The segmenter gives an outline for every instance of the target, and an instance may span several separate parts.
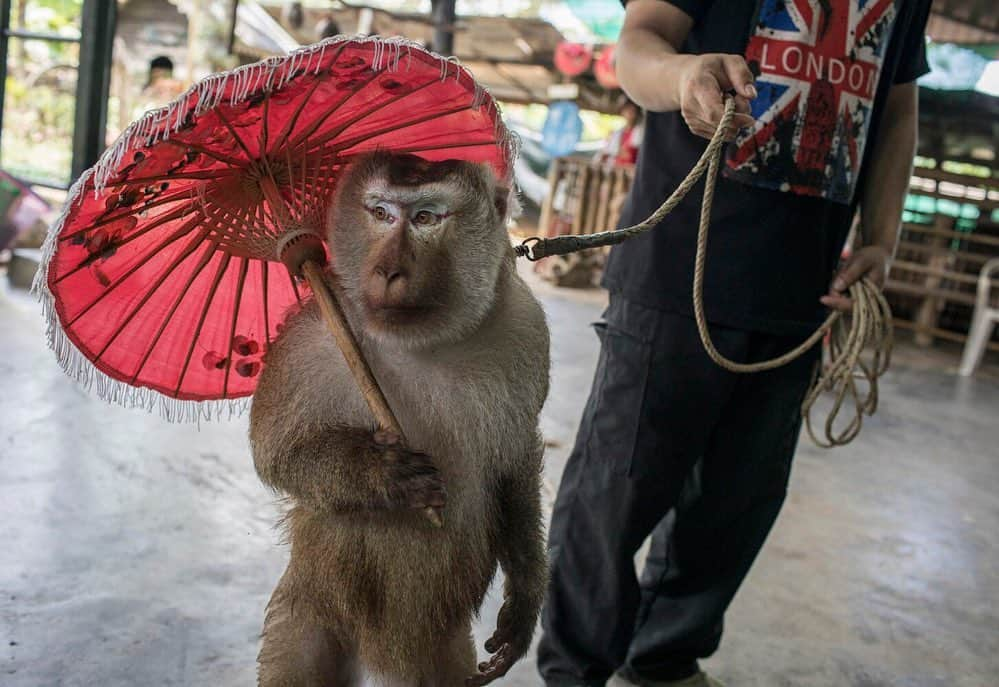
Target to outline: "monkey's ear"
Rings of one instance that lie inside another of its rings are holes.
[[[501,219],[506,222],[519,216],[521,209],[519,201],[515,192],[510,188],[502,186],[497,186],[494,193],[494,204],[498,214]]]
[[[496,186],[494,193],[494,205],[499,216],[505,220],[507,217],[509,189],[502,186]]]

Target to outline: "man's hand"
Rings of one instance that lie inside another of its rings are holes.
[[[710,139],[715,132],[724,112],[724,92],[735,91],[736,112],[726,135],[726,140],[733,140],[739,129],[753,125],[754,120],[750,115],[749,101],[757,97],[753,75],[742,56],[727,54],[703,54],[694,57],[685,63],[679,81],[679,98],[681,114],[691,131],[698,136]]]
[[[828,294],[820,298],[820,302],[833,309],[848,312],[852,309],[852,300],[847,294],[849,287],[854,283],[866,277],[879,288],[883,287],[887,274],[891,255],[886,249],[880,246],[866,246],[856,251],[840,269],[838,274],[833,280]]]

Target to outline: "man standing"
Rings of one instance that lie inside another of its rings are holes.
[[[881,286],[894,249],[916,141],[917,78],[927,71],[923,36],[930,0],[630,0],[617,50],[619,79],[628,95],[648,112],[635,180],[620,223],[630,226],[649,215],[687,174],[722,116],[724,93],[734,93],[738,112],[714,202],[704,290],[706,313],[717,348],[729,358],[747,363],[784,353],[819,326],[827,307],[848,308],[847,286],[864,276]],[[715,652],[721,637],[723,615],[761,547],[783,502],[800,425],[800,406],[819,355],[817,350],[780,369],[753,375],[735,375],[716,366],[705,354],[692,317],[691,287],[701,184],[655,230],[613,249],[604,277],[611,301],[598,330],[603,344],[593,387],[559,490],[550,533],[551,580],[537,662],[548,687],[603,685],[614,672],[639,685],[703,687],[720,684],[700,672],[697,660]],[[837,261],[858,205],[863,245],[837,273]],[[651,532],[653,541],[640,582],[636,577],[632,556]]]

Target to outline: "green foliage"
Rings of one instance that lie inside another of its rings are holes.
[[[0,150],[0,166],[13,173],[32,178],[39,178],[63,184],[69,180],[75,108],[75,94],[55,85],[31,85],[24,79],[9,74],[6,83],[6,97],[2,146]]]
[[[79,29],[83,0],[20,0],[25,3],[24,10],[25,24],[23,28],[36,32],[57,33],[63,35],[79,35]],[[11,16],[16,17],[19,13],[16,7]]]

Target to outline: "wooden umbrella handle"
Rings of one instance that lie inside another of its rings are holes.
[[[302,273],[309,283],[315,296],[325,320],[336,341],[367,404],[380,427],[399,436],[401,440],[405,440],[402,430],[359,347],[340,306],[325,280],[323,271],[319,264],[313,260],[307,260],[302,265]],[[424,510],[428,520],[438,528],[444,524],[441,513],[433,507],[428,507]]]

